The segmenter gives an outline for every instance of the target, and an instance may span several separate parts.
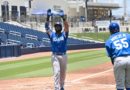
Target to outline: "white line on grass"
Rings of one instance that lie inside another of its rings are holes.
[[[112,69],[110,69],[108,70],[94,74],[87,76],[76,79],[70,82],[74,83],[85,79],[91,78],[97,76],[101,74],[103,74],[107,72],[112,71]]]
[[[111,84],[87,84],[90,85],[96,85],[100,86],[109,87],[107,86],[115,87],[115,85]]]

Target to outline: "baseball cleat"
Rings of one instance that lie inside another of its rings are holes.
[[[64,90],[63,86],[60,90]]]

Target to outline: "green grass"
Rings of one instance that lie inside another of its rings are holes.
[[[2,62],[0,62],[0,79],[10,79],[19,78],[32,77],[51,76],[52,74],[51,58],[49,57],[39,57],[41,58],[36,58],[24,60],[18,61]],[[68,67],[67,71],[69,72],[78,70],[90,67],[107,62],[109,61],[105,54],[105,50],[103,49],[101,50],[94,50],[93,52],[93,50],[78,52],[69,54],[68,57]]]
[[[98,33],[81,33],[71,34],[74,35],[79,38],[88,38],[93,40],[102,41],[103,41],[103,42],[107,40],[110,35],[109,32],[102,32]]]
[[[88,39],[93,40],[101,41],[104,42],[109,38],[110,34],[109,32],[97,32],[99,33],[96,32],[94,33],[78,33],[70,34],[70,36],[74,36],[78,38]],[[130,32],[123,32],[125,33],[129,33],[130,35]]]

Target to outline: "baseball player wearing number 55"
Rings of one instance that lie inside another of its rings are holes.
[[[69,30],[69,26],[66,20],[66,16],[65,16],[63,11],[61,9],[61,13],[60,11],[59,15],[61,18],[63,22],[64,28],[63,30],[61,22],[57,22],[54,24],[55,32],[52,31],[52,29],[50,29],[49,24],[49,18],[50,18],[52,14],[50,8],[47,12],[47,19],[45,24],[45,28],[47,33],[49,37],[51,42],[52,52],[52,63],[54,75],[54,84],[55,90],[64,90],[64,83],[66,75],[67,60],[67,56],[66,52],[67,48],[67,42]]]
[[[107,40],[105,44],[106,50],[108,54],[108,55],[111,59],[114,66],[114,72],[116,84],[116,89],[118,90],[122,90],[127,89],[125,90],[130,90],[130,34],[126,33],[124,33],[120,32],[120,28],[118,24],[116,23],[111,23],[109,26],[110,33],[111,35],[108,40]]]

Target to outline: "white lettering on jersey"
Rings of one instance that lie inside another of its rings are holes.
[[[65,39],[62,37],[58,37],[60,38],[55,37],[54,36],[53,41],[59,41],[57,42],[62,41]]]
[[[121,38],[126,38],[126,35],[124,34],[120,34],[115,36],[110,40],[113,41],[114,41]]]
[[[116,49],[119,50],[123,48],[128,48],[129,46],[128,42],[127,41],[126,42],[127,38],[123,38],[121,39],[115,40],[113,43]]]

